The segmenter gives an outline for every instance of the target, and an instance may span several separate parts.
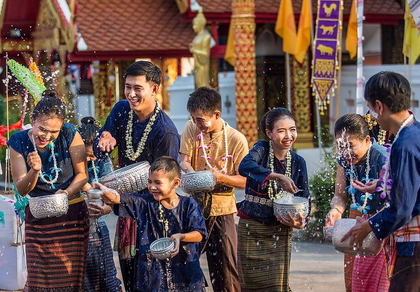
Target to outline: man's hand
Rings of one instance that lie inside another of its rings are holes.
[[[362,248],[363,244],[363,241],[366,237],[372,230],[367,220],[366,220],[361,217],[357,217],[355,226],[346,233],[341,240],[341,242],[345,241],[346,239],[350,237],[349,246],[351,248],[356,248],[356,250]]]
[[[101,134],[100,139],[98,145],[98,146],[102,152],[111,152],[114,148],[116,145],[116,139],[107,131],[105,131]]]

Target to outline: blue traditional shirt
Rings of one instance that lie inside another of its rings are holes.
[[[412,124],[407,126],[401,130],[398,138],[392,146],[390,156],[390,177],[392,180],[392,187],[390,191],[390,206],[368,220],[371,227],[377,238],[383,239],[390,235],[412,219],[420,214],[420,123],[415,120]]]
[[[239,167],[239,173],[243,176],[247,177],[245,194],[268,199],[268,183],[267,178],[271,173],[268,167],[269,147],[269,143],[265,141],[258,141],[244,158]],[[245,200],[239,203],[238,209],[242,212],[263,224],[272,225],[280,224],[274,215],[273,211],[273,207],[255,202]],[[309,193],[306,163],[303,157],[291,151],[291,177],[298,189],[304,190],[297,193],[296,195],[308,198],[310,197]],[[276,173],[285,174],[286,165],[284,161],[280,161],[274,158],[274,170]]]
[[[177,233],[186,233],[194,231],[201,233],[203,237],[203,242],[207,238],[207,234],[205,222],[201,212],[195,200],[189,197],[179,196],[180,200],[178,206],[169,210],[162,206],[163,216],[159,212],[159,201],[156,201],[150,193],[145,194],[121,194],[121,202],[116,210],[117,215],[123,217],[131,217],[137,221],[138,230],[137,234],[138,248],[138,264],[136,281],[136,291],[168,291],[167,271],[167,267],[170,267],[172,276],[170,281],[173,285],[174,291],[204,291],[204,275],[200,267],[199,258],[200,254],[199,243],[195,243],[181,242],[178,254],[169,260],[169,264],[164,260],[157,260],[150,253],[150,244],[155,240],[165,236],[163,222],[159,222],[159,218],[163,218],[168,220],[168,232],[167,237]]]
[[[355,189],[350,186],[350,178],[352,175],[354,180],[358,180],[366,183],[366,171],[367,163],[371,164],[368,176],[370,181],[379,178],[379,173],[386,161],[388,155],[385,147],[376,143],[372,143],[370,154],[369,162],[364,162],[360,164],[351,166],[341,155],[337,160],[338,164],[343,167],[346,179],[346,189],[351,199],[352,195],[348,192],[353,192],[356,206],[352,206],[353,209],[363,206],[366,194]],[[388,201],[387,197],[383,199],[380,196],[380,192],[376,192],[372,194],[368,194],[366,206],[364,210],[360,210],[362,214],[374,214],[380,211]]]
[[[100,136],[103,131],[108,131],[116,139],[118,150],[119,166],[122,167],[132,164],[136,162],[147,161],[151,164],[155,160],[159,157],[166,155],[173,157],[174,159],[178,159],[180,140],[177,130],[173,122],[163,110],[160,110],[153,125],[152,129],[149,134],[143,151],[136,161],[131,161],[126,155],[127,144],[126,137],[126,133],[129,113],[131,109],[127,100],[120,100],[112,109],[104,125],[100,131],[93,144],[94,155],[98,158],[105,158],[105,152],[102,152],[98,146]],[[133,146],[135,152],[141,138],[150,118],[140,122],[134,113],[133,118],[132,134]]]
[[[59,189],[65,190],[72,182],[75,176],[74,170],[69,151],[70,146],[75,136],[77,130],[75,126],[69,123],[64,123],[57,138],[51,143],[54,143],[54,153],[57,162],[58,180],[52,185],[48,184],[39,178],[33,190],[28,193],[32,197],[36,197],[55,193]],[[27,163],[27,158],[28,154],[35,151],[35,149],[32,141],[28,134],[29,130],[24,130],[15,133],[11,136],[7,145],[23,156],[28,172],[31,168]],[[37,151],[42,161],[42,171],[47,180],[52,180],[55,176],[54,163],[52,157],[51,147],[48,145],[46,151],[41,152]]]

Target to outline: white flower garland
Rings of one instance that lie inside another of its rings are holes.
[[[282,196],[282,192],[278,192],[277,185],[275,180],[270,180],[268,184],[268,191],[267,193],[269,198],[272,200],[276,199]],[[274,172],[274,153],[272,145],[272,141],[270,139],[269,146],[269,167],[270,171]],[[291,154],[289,149],[286,154],[286,167],[285,176],[289,177],[290,179],[291,175]]]
[[[355,190],[352,186],[354,182],[355,173],[354,171],[354,167],[351,163],[350,168],[351,168],[350,181],[349,192],[351,195],[352,202],[351,207],[352,209],[356,209],[362,213],[366,208],[367,202],[370,196],[369,192],[365,192],[363,205],[361,206],[357,206],[355,198]],[[365,180],[367,182],[369,181],[370,165],[370,156],[372,145],[372,143],[370,143],[366,158]]]
[[[129,118],[125,137],[126,137],[126,157],[130,159],[131,161],[135,161],[142,153],[143,151],[148,138],[148,136],[152,129],[154,123],[160,110],[159,105],[157,105],[153,115],[150,118],[148,123],[145,128],[137,148],[136,152],[134,152],[132,139],[133,125],[133,119],[134,111],[130,110],[129,114]]]
[[[227,171],[228,159],[233,157],[233,155],[229,155],[228,152],[228,145],[227,132],[225,123],[223,119],[221,119],[223,126],[224,141],[225,149],[225,156],[220,159],[224,162],[224,167],[219,171],[227,175]],[[207,165],[210,169],[211,169],[215,168],[210,164],[209,159],[211,159],[212,158],[207,155],[206,149],[209,147],[204,144],[204,139],[203,134],[204,133],[200,132],[199,137],[200,143],[200,147],[198,148],[201,148],[203,152],[203,157]]]
[[[54,165],[53,169],[55,173],[55,175],[54,179],[50,180],[46,179],[45,176],[46,176],[42,170],[41,168],[41,172],[39,174],[40,180],[48,184],[52,185],[57,182],[59,174],[57,163],[57,162],[54,151],[55,145],[53,142],[50,142],[51,151],[51,155],[53,162]],[[32,138],[31,140],[33,144],[34,148],[38,155],[39,155],[39,153],[36,145],[34,137],[32,133]]]

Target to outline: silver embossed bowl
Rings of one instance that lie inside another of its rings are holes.
[[[183,192],[188,194],[200,192],[208,192],[213,190],[216,183],[216,179],[214,175],[211,171],[205,170],[207,171],[200,171],[183,174],[181,177],[181,182],[180,186]]]
[[[381,241],[376,238],[373,232],[370,232],[364,240],[361,248],[357,249],[350,245],[350,238],[348,238],[342,242],[340,241],[344,236],[356,223],[356,219],[345,218],[335,221],[332,237],[332,241],[335,248],[338,251],[348,254],[363,256],[370,256],[377,255],[380,251],[382,247]]]
[[[150,248],[151,253],[155,258],[160,260],[164,260],[170,257],[171,252],[174,248],[174,241],[170,241],[168,237],[164,237],[156,240],[151,243]]]
[[[281,216],[284,218],[288,218],[288,212],[294,218],[296,218],[298,214],[301,214],[305,219],[308,215],[309,209],[309,201],[307,198],[295,196],[291,195],[292,196],[286,196],[273,200],[273,204],[274,214],[277,217]]]
[[[332,242],[332,235],[334,226],[324,226],[323,229],[323,235],[326,242]]]
[[[42,196],[36,197],[32,197],[28,196],[29,200],[29,207],[31,212],[34,217],[39,219],[42,218],[60,216],[67,214],[68,210],[68,195],[65,193],[56,193],[58,194],[53,194]]]
[[[120,193],[130,193],[139,192],[147,188],[147,184],[148,180],[150,165],[146,160],[141,162],[135,163],[124,167],[110,173],[100,178],[100,182],[107,187],[116,190]]]

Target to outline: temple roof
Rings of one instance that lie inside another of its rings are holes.
[[[145,57],[148,53],[153,54],[164,51],[172,50],[180,50],[184,52],[184,55],[189,53],[188,47],[195,35],[191,23],[183,22],[179,11],[175,1],[137,0],[78,0],[78,6],[77,21],[79,29],[88,47],[88,51],[110,51],[117,52],[143,52],[137,57]]]

